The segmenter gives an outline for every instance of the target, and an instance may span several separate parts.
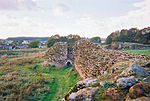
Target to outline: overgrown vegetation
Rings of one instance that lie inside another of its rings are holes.
[[[96,95],[95,96],[96,100],[100,100],[101,101],[103,97],[104,90],[106,90],[106,88],[102,87],[100,87],[100,89]]]
[[[111,87],[116,88],[117,88],[117,84],[115,82],[111,81],[105,81],[104,83],[104,87],[102,86],[100,86],[99,90],[100,89],[95,96],[96,100],[97,101],[97,100],[100,101],[103,99],[104,99],[105,95],[104,97],[104,94],[108,88],[113,88]]]
[[[117,84],[115,82],[111,81],[105,81],[104,83],[106,84],[104,85],[106,88],[109,87],[117,87]]]
[[[0,100],[13,101],[19,101],[17,100],[26,101],[58,101],[65,96],[71,87],[73,87],[80,78],[76,71],[74,67],[67,67],[63,68],[57,67],[43,66],[42,61],[43,63],[43,53],[40,52],[36,53],[37,51],[34,53],[29,53],[28,54],[29,50],[26,50],[27,53],[25,57],[21,57],[24,55],[20,55],[22,53],[21,50],[16,50],[15,55],[12,55],[11,59],[6,57],[1,60],[0,71]],[[16,57],[16,54],[19,54],[19,55],[17,55],[19,57]]]

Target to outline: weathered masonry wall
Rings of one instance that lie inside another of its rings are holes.
[[[73,52],[71,52],[67,51],[71,49],[69,48],[67,42],[58,42],[56,43],[51,47],[50,48],[46,53],[45,56],[45,62],[44,60],[45,64],[50,64],[52,66],[63,67],[67,65],[72,65],[73,59],[73,57],[71,53]]]
[[[92,77],[97,77],[97,76],[111,72],[111,67],[115,64],[122,62],[139,62],[140,65],[144,65],[150,60],[150,56],[146,55],[135,54],[131,53],[123,52],[115,50],[111,50],[103,48],[100,44],[96,44],[89,42],[91,41],[85,40],[79,40],[74,47],[74,59],[75,57],[74,64],[76,69],[79,73],[81,77],[85,79],[85,78]]]
[[[150,56],[149,55],[145,55],[129,53],[115,50],[112,50],[104,48],[99,44],[94,44],[87,40],[79,40],[73,47],[68,45],[66,42],[60,42],[56,43],[46,52],[45,57],[45,62],[46,64],[50,64],[52,66],[54,65],[59,67],[63,67],[67,65],[74,64],[75,67],[78,72],[83,79],[85,79],[89,77],[97,77],[103,74],[106,74],[111,72],[112,66],[122,62],[130,62],[130,63],[134,62],[139,64],[140,65],[144,65],[149,62],[150,58]]]

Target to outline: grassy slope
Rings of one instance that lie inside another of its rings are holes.
[[[36,54],[37,51],[32,50],[28,50],[24,53],[29,53],[24,56],[23,51],[19,50],[14,50],[20,52],[15,54],[10,57],[12,58],[8,57],[11,55],[8,55],[4,57],[2,55],[1,59],[0,72],[0,99],[8,101],[11,100],[15,101],[18,100],[38,101],[58,101],[64,97],[70,89],[72,87],[81,79],[76,71],[74,67],[68,67],[63,68],[57,67],[53,67],[43,66],[42,63],[43,59],[41,54]],[[7,52],[6,51],[3,55],[7,54]],[[36,69],[33,68],[36,67]]]
[[[124,51],[128,52],[141,54],[150,55],[150,49],[137,49],[133,50],[127,49],[123,49],[125,50],[121,50],[119,51]]]

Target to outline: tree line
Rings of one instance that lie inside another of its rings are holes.
[[[46,44],[48,48],[49,47],[50,47],[54,45],[54,43],[59,42],[67,42],[69,46],[70,44],[71,46],[75,44],[75,42],[81,39],[82,38],[78,35],[73,35],[71,34],[67,36],[60,36],[57,34],[53,36],[51,36],[48,40]],[[97,43],[101,43],[101,38],[99,37],[93,37],[89,40],[92,42]]]
[[[148,28],[141,29],[141,30],[137,28],[132,28],[128,30],[129,29],[123,29],[120,31],[116,31],[112,33],[106,38],[105,43],[106,44],[111,44],[113,42],[126,42],[135,43],[150,44],[150,27],[146,27]],[[72,45],[77,41],[81,39],[83,39],[78,35],[73,35],[71,34],[67,36],[61,36],[57,34],[52,36],[51,36],[46,43],[46,46],[49,47],[53,46],[55,44],[53,43],[60,42],[66,42],[69,44],[67,45]],[[29,43],[29,47],[33,48],[37,48],[39,43],[41,42],[38,40],[34,40]],[[94,43],[101,43],[101,38],[99,37],[93,37],[88,39],[90,40],[90,41]]]
[[[116,31],[110,34],[106,39],[105,43],[107,44],[111,44],[113,42],[124,42],[139,43],[146,44],[150,44],[150,27],[146,28],[140,30],[136,28],[132,28],[128,30],[127,29],[123,29],[120,31]]]

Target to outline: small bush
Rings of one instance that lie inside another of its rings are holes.
[[[100,89],[95,96],[95,99],[99,101],[100,100],[102,100],[104,91],[106,88],[102,87],[100,87]]]
[[[111,73],[105,73],[107,74],[102,74],[101,77],[107,77],[111,75]]]
[[[117,87],[117,84],[112,81],[105,81],[105,87]]]

